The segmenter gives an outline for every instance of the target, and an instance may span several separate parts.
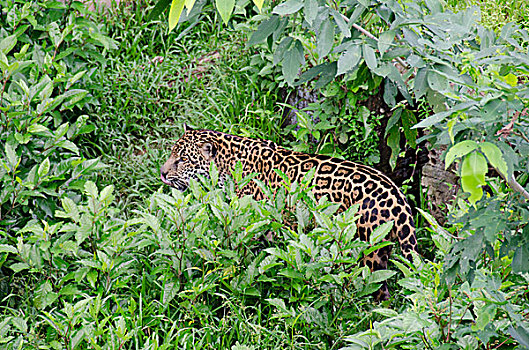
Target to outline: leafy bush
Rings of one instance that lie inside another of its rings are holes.
[[[186,194],[173,190],[171,196],[158,191],[152,195],[147,208],[137,211],[134,218],[127,221],[117,219],[112,185],[99,192],[92,181],[86,182],[81,200],[77,203],[68,198],[62,198],[62,210],[56,211],[54,222],[32,220],[21,230],[17,243],[0,246],[3,253],[10,255],[5,264],[17,272],[14,282],[18,282],[21,271],[26,270],[40,282],[28,293],[27,316],[20,309],[10,308],[2,323],[1,334],[11,347],[37,348],[50,343],[54,348],[97,347],[101,344],[111,344],[115,347],[146,346],[159,337],[182,348],[195,347],[199,338],[205,347],[228,348],[236,341],[270,347],[307,343],[328,346],[370,320],[360,310],[368,308],[367,297],[396,272],[384,270],[371,273],[367,267],[360,267],[357,263],[364,255],[386,243],[381,242],[392,226],[384,225],[375,231],[370,242],[355,240],[357,207],[332,217],[338,207],[323,199],[317,203],[309,190],[310,177],[302,184],[285,184],[274,197],[270,189],[263,187],[271,200],[258,202],[249,197],[238,198],[234,190],[251,180],[234,173],[239,182],[227,180],[222,191],[217,185],[218,174],[213,168],[210,180],[204,180],[203,185],[192,181],[190,193]],[[238,329],[230,328],[234,322]]]
[[[40,5],[33,1],[22,4],[3,1],[0,7],[4,13],[1,18],[0,45],[1,88],[0,93],[0,139],[2,145],[0,175],[0,213],[3,226],[9,231],[20,229],[31,217],[41,219],[53,216],[58,198],[65,195],[82,185],[81,177],[98,169],[98,162],[94,160],[86,162],[74,141],[80,134],[91,132],[94,128],[89,122],[89,117],[80,111],[88,105],[97,103],[84,87],[89,86],[89,80],[94,71],[92,60],[104,61],[97,46],[111,48],[112,42],[101,34],[94,23],[79,17],[74,9],[50,2]]]

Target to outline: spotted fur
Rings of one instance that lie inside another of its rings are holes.
[[[385,222],[393,220],[394,225],[388,239],[398,240],[402,253],[407,259],[412,260],[412,251],[417,251],[414,221],[410,207],[401,191],[390,179],[377,170],[364,165],[323,155],[312,155],[290,151],[269,141],[246,138],[208,130],[191,130],[186,127],[184,135],[173,146],[170,157],[161,168],[161,178],[163,182],[184,191],[188,186],[189,180],[199,174],[208,175],[210,163],[214,162],[221,175],[228,175],[239,160],[242,164],[244,176],[257,172],[257,178],[273,187],[277,187],[282,181],[273,169],[279,169],[288,176],[291,181],[299,181],[312,167],[316,168],[313,180],[315,198],[318,199],[325,195],[333,202],[341,204],[342,210],[356,203],[360,205],[359,212],[358,232],[360,239],[367,241],[373,229]],[[386,269],[392,246],[387,246],[366,257],[364,263],[373,270]],[[263,193],[254,182],[242,188],[240,195],[249,194],[258,200],[263,199]],[[385,285],[375,297],[386,300],[389,294]]]

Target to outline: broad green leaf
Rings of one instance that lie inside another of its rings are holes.
[[[304,11],[305,19],[310,26],[312,26],[318,14],[318,8],[319,8],[317,0],[306,0],[305,2]]]
[[[299,69],[301,66],[303,57],[303,53],[302,48],[300,48],[301,44],[298,45],[299,41],[294,44],[292,48],[286,52],[283,61],[282,70],[285,80],[288,84],[293,85],[293,83],[298,74]]]
[[[371,245],[377,244],[379,242],[386,237],[393,227],[393,221],[389,221],[382,224],[377,227],[372,233],[369,238],[369,241]]]
[[[529,272],[529,250],[527,246],[520,246],[515,250],[512,261],[512,268],[513,272],[518,273],[525,273]]]
[[[375,50],[370,46],[364,43],[363,48],[363,53],[364,59],[366,63],[370,70],[373,70],[377,68],[378,64],[377,58],[376,57]]]
[[[388,30],[380,35],[378,43],[378,47],[381,55],[383,56],[386,51],[390,46],[393,42],[395,35],[395,34],[394,30]]]
[[[0,244],[0,253],[9,253],[18,254],[18,250],[13,246],[12,246],[5,244]]]
[[[223,20],[224,24],[226,24],[227,25],[233,11],[235,4],[235,0],[215,0],[216,5],[217,9]]]
[[[276,15],[272,15],[270,18],[261,22],[256,31],[253,33],[248,42],[248,45],[254,45],[263,41],[267,39],[277,28],[280,22],[280,17]]]
[[[75,222],[79,222],[80,218],[79,211],[77,206],[73,200],[67,197],[66,197],[62,199],[62,206],[65,211],[71,219],[72,218]]]
[[[396,271],[388,270],[376,270],[378,271],[373,271],[369,279],[370,284],[371,283],[378,283],[386,280],[390,278],[396,274]]]
[[[265,0],[253,0],[254,4],[256,5],[259,10],[259,12],[261,12],[264,1]]]
[[[459,158],[464,156],[478,148],[477,142],[470,140],[465,140],[452,146],[448,151],[445,158],[445,170],[449,167],[456,158]]]
[[[85,184],[85,192],[93,198],[96,199],[98,198],[98,191],[97,187],[95,183],[91,181],[87,181]]]
[[[14,149],[9,142],[6,142],[5,147],[5,151],[7,158],[7,160],[9,164],[11,169],[14,170],[16,167],[18,163],[18,159],[16,155],[16,146]]]
[[[169,15],[169,31],[172,31],[176,26],[180,18],[185,2],[185,0],[173,0],[171,4]]]
[[[187,10],[187,11],[188,16],[190,12],[193,8],[195,3],[195,0],[186,0],[184,5]],[[261,6],[263,0],[258,0],[256,1],[261,1]],[[254,0],[255,3],[256,0]]]
[[[485,185],[485,175],[488,169],[487,166],[487,162],[484,156],[480,153],[474,151],[466,156],[461,167],[461,178],[462,188],[464,192],[470,193],[469,201],[473,206],[482,197],[483,193],[481,186]]]
[[[477,310],[477,318],[475,324],[472,328],[474,329],[472,330],[482,330],[493,320],[496,313],[497,307],[497,305],[491,303],[482,308]]]
[[[168,303],[172,301],[173,298],[177,295],[179,290],[178,285],[172,282],[165,284],[163,293],[162,304],[164,305],[168,305]]]
[[[510,73],[504,77],[505,82],[513,87],[515,87],[518,83],[518,79],[514,74]]]
[[[392,116],[388,120],[384,136],[386,137],[391,129],[400,121],[401,114],[402,116],[403,107],[397,107],[393,112]]]
[[[0,52],[1,52],[6,55],[14,48],[17,42],[17,38],[15,35],[11,35],[4,38],[0,41]]]
[[[114,187],[113,185],[109,185],[105,187],[100,193],[99,201],[102,202],[109,202],[113,200],[113,195]]]
[[[16,273],[26,269],[29,269],[29,265],[25,263],[15,263],[11,265],[10,268]]]
[[[394,127],[388,132],[387,145],[390,147],[392,151],[390,158],[389,163],[392,169],[394,169],[396,165],[396,161],[400,152],[400,133],[398,129],[398,127]]]
[[[290,45],[293,41],[292,37],[287,36],[289,37],[285,37],[277,47],[274,53],[273,58],[273,64],[276,65],[283,60],[286,51],[289,49]]]
[[[405,137],[411,147],[414,148],[416,147],[417,130],[412,128],[417,122],[416,118],[413,112],[407,109],[402,112],[401,119],[403,127]]]
[[[68,140],[63,140],[57,143],[57,147],[61,147],[66,149],[76,154],[77,155],[79,155],[79,150],[77,146],[72,142]]]
[[[334,27],[330,20],[328,19],[322,23],[318,37],[316,51],[318,55],[319,59],[322,59],[329,54],[333,46],[334,40]]]
[[[50,136],[52,135],[49,129],[46,127],[40,124],[32,124],[28,127],[27,131],[34,134],[36,133],[45,134]]]
[[[515,328],[511,325],[508,329],[509,334],[520,343],[520,345],[526,348],[529,348],[529,329],[527,329],[522,326],[521,325]]]
[[[488,142],[484,142],[479,145],[481,150],[485,155],[491,165],[495,168],[505,177],[507,177],[508,168],[501,151],[495,144]]]
[[[432,90],[442,92],[448,90],[448,82],[447,78],[443,75],[434,70],[429,70],[427,75],[427,79],[428,85]]]
[[[154,8],[149,14],[146,21],[150,21],[156,18],[163,12],[164,12],[167,7],[171,4],[171,0],[158,0]]]
[[[427,68],[420,68],[417,72],[414,79],[413,80],[413,91],[415,95],[416,99],[418,99],[423,96],[426,92],[428,87],[427,82],[426,75],[427,77]]]
[[[372,310],[371,311],[371,312],[380,314],[388,318],[398,316],[398,312],[394,310],[385,308],[377,308]]]
[[[337,11],[331,8],[331,12],[336,23],[342,34],[347,38],[351,37],[351,32],[348,25],[345,21],[341,14]]]
[[[288,15],[296,12],[300,10],[303,6],[303,2],[298,0],[289,0],[279,5],[274,8],[272,13],[274,14],[281,15]]]
[[[47,175],[49,171],[50,167],[50,163],[49,158],[47,158],[39,165],[38,172],[37,171],[38,175],[40,177]]]
[[[338,64],[337,75],[343,74],[350,71],[356,67],[360,60],[361,56],[361,47],[357,45],[353,45],[343,53],[338,60]]]

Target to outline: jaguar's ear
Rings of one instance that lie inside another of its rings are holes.
[[[201,146],[200,145],[201,151],[206,160],[210,161],[214,160],[215,156],[217,152],[216,146],[213,144],[208,142],[204,142]]]
[[[184,132],[185,133],[189,132],[187,131],[191,131],[194,130],[185,123],[183,124]]]

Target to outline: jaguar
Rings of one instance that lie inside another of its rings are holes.
[[[194,130],[184,124],[184,134],[172,147],[170,157],[160,168],[162,182],[183,191],[189,186],[190,179],[202,175],[206,177],[209,173],[210,163],[214,163],[221,176],[228,176],[235,167],[238,161],[242,164],[243,176],[255,173],[257,178],[272,188],[279,186],[283,180],[274,169],[278,169],[292,181],[300,181],[309,170],[315,168],[312,186],[313,195],[317,200],[326,195],[330,201],[340,205],[341,211],[355,204],[359,205],[357,233],[361,240],[367,241],[374,228],[386,222],[393,221],[393,227],[387,238],[399,242],[402,255],[412,262],[413,252],[417,252],[417,242],[415,234],[415,227],[411,209],[400,189],[386,176],[376,169],[361,164],[324,155],[314,155],[288,150],[270,141],[236,136],[216,131],[206,130]],[[372,270],[386,269],[391,249],[390,245],[372,253],[362,262]],[[251,195],[257,200],[264,200],[264,195],[257,183],[251,182],[239,190],[238,195]],[[384,300],[390,297],[387,287],[385,283],[375,295],[376,300]]]

